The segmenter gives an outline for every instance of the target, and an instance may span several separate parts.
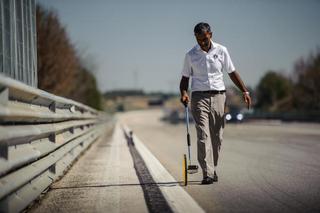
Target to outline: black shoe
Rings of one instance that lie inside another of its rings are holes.
[[[211,184],[214,182],[213,178],[209,177],[205,177],[202,181],[201,183],[202,185]]]
[[[213,182],[218,182],[218,177],[215,171],[214,174],[214,175],[212,179],[213,179]]]

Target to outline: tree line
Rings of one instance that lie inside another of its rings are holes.
[[[37,36],[37,48],[38,84],[38,88],[49,92],[56,95],[61,96],[75,100],[97,109],[101,109],[101,95],[97,87],[96,79],[92,73],[93,71],[86,65],[77,52],[76,49],[70,40],[65,29],[60,22],[58,16],[54,11],[46,9],[37,4],[36,14]]]
[[[262,111],[271,112],[320,112],[320,49],[318,48],[315,53],[311,53],[308,57],[299,59],[295,62],[294,69],[290,76],[286,76],[282,73],[278,71],[268,71],[261,79],[256,88],[256,101],[255,108]]]

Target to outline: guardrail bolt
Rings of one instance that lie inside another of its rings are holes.
[[[73,106],[70,106],[69,110],[71,111],[69,112],[75,113],[76,111],[76,109],[74,105],[72,105]]]

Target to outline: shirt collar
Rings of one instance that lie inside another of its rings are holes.
[[[211,40],[210,39],[211,43],[211,47],[208,52],[210,52],[214,49],[216,48],[216,43]],[[203,51],[198,43],[196,46],[197,51],[198,50],[199,51]]]

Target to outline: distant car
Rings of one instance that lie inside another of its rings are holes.
[[[148,105],[151,106],[161,106],[165,103],[164,102],[163,100],[159,98],[160,99],[152,99],[148,101]]]
[[[242,110],[236,109],[230,109],[228,113],[225,114],[225,118],[227,122],[236,122],[238,123],[243,121],[244,119],[244,114],[240,111]]]
[[[173,124],[177,124],[181,122],[185,122],[185,112],[181,109],[166,109],[164,112],[165,116],[164,114],[163,120],[167,121]],[[189,114],[189,122],[194,122],[193,118],[191,114]]]

